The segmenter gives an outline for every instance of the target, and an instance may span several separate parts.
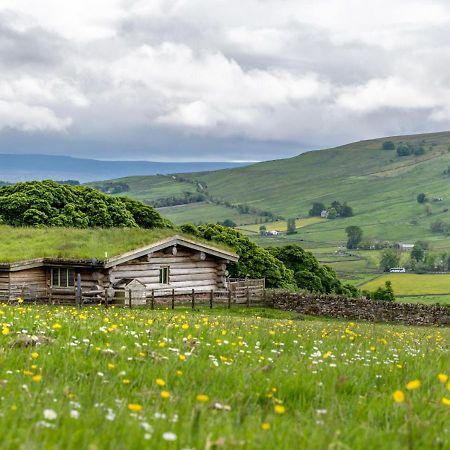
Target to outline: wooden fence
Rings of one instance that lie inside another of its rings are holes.
[[[250,306],[261,306],[266,304],[266,291],[264,285],[264,280],[241,280],[231,279],[228,284],[228,289],[207,291],[192,289],[188,290],[162,289],[146,289],[142,287],[138,289],[117,289],[113,291],[105,290],[92,291],[80,290],[76,288],[56,289],[31,289],[23,287],[14,291],[14,296],[4,293],[0,293],[0,303],[16,304],[20,297],[25,304],[75,305],[80,307],[91,304],[101,304],[107,307],[114,305],[130,307],[149,307],[153,309],[159,307],[168,307],[173,309],[178,305],[190,305],[193,309],[197,306],[225,306],[229,308],[233,305]]]

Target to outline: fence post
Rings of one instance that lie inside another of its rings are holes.
[[[265,307],[266,305],[266,290],[264,286],[263,291],[263,303]]]
[[[228,293],[228,309],[232,308],[231,307],[231,290],[229,290]]]
[[[173,310],[175,306],[175,289],[172,289],[172,298],[171,309]]]
[[[195,289],[192,289],[192,309],[196,308],[195,307]]]
[[[129,296],[129,307],[131,310],[132,306],[132,292],[130,288],[128,292]]]
[[[214,292],[212,289],[210,292],[210,309],[214,308],[213,307],[213,302]]]
[[[81,275],[79,272],[77,275],[76,298],[77,305],[80,309],[82,305],[81,284]]]
[[[154,302],[155,298],[154,289],[152,289],[151,294],[151,308],[153,311],[154,307]]]
[[[105,292],[105,309],[108,309],[109,297],[108,289],[106,289]]]
[[[250,292],[248,286],[246,289],[246,299],[247,307],[251,306],[250,305]]]

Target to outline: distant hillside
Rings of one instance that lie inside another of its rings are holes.
[[[76,158],[67,156],[11,154],[0,154],[0,180],[11,182],[48,179],[59,180],[76,180],[83,182],[122,177],[133,175],[154,175],[159,174],[207,171],[242,166],[246,164],[227,162],[203,162],[175,163],[140,161],[106,161]]]
[[[450,222],[450,178],[446,172],[450,163],[450,132],[386,138],[358,142],[327,150],[309,152],[293,158],[255,164],[243,167],[203,173],[192,173],[162,177],[131,177],[117,182],[127,181],[130,189],[126,194],[149,202],[168,197],[184,197],[186,192],[205,194],[205,201],[161,208],[160,213],[177,223],[215,221],[229,218],[238,223],[254,223],[265,219],[261,211],[285,217],[306,217],[313,202],[329,204],[334,200],[348,203],[354,208],[355,217],[321,221],[308,226],[307,232],[322,241],[335,242],[345,240],[345,227],[351,224],[363,226],[365,236],[378,239],[409,240],[416,238],[440,239],[444,237],[430,233],[430,224],[438,219]],[[409,143],[412,149],[423,149],[409,155],[399,157],[396,147],[403,141],[402,148]],[[430,199],[428,211],[416,201],[417,194],[425,192]],[[382,149],[385,141],[393,141],[394,149]],[[433,197],[441,201],[432,202]]]

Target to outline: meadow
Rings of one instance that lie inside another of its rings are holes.
[[[81,309],[18,304],[0,307],[2,318],[0,384],[1,394],[0,421],[2,433],[2,449],[141,449],[145,448],[180,449],[243,449],[362,449],[449,448],[450,436],[449,329],[414,328],[301,318],[295,314],[266,309],[158,310],[90,307]],[[35,346],[27,346],[34,340],[40,343]]]
[[[424,274],[402,273],[389,273],[378,277],[360,286],[360,288],[372,291],[379,287],[384,285],[387,280],[391,280],[394,291],[397,295],[409,296],[418,295],[437,295],[450,294],[450,274]]]

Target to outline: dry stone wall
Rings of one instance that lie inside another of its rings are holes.
[[[376,322],[394,322],[409,325],[450,326],[450,306],[442,305],[433,305],[411,304],[393,302],[369,300],[365,298],[359,298],[355,299],[339,296],[319,295],[284,292],[272,292],[267,298],[275,308],[301,313],[306,315],[321,316],[354,320],[360,320]]]

